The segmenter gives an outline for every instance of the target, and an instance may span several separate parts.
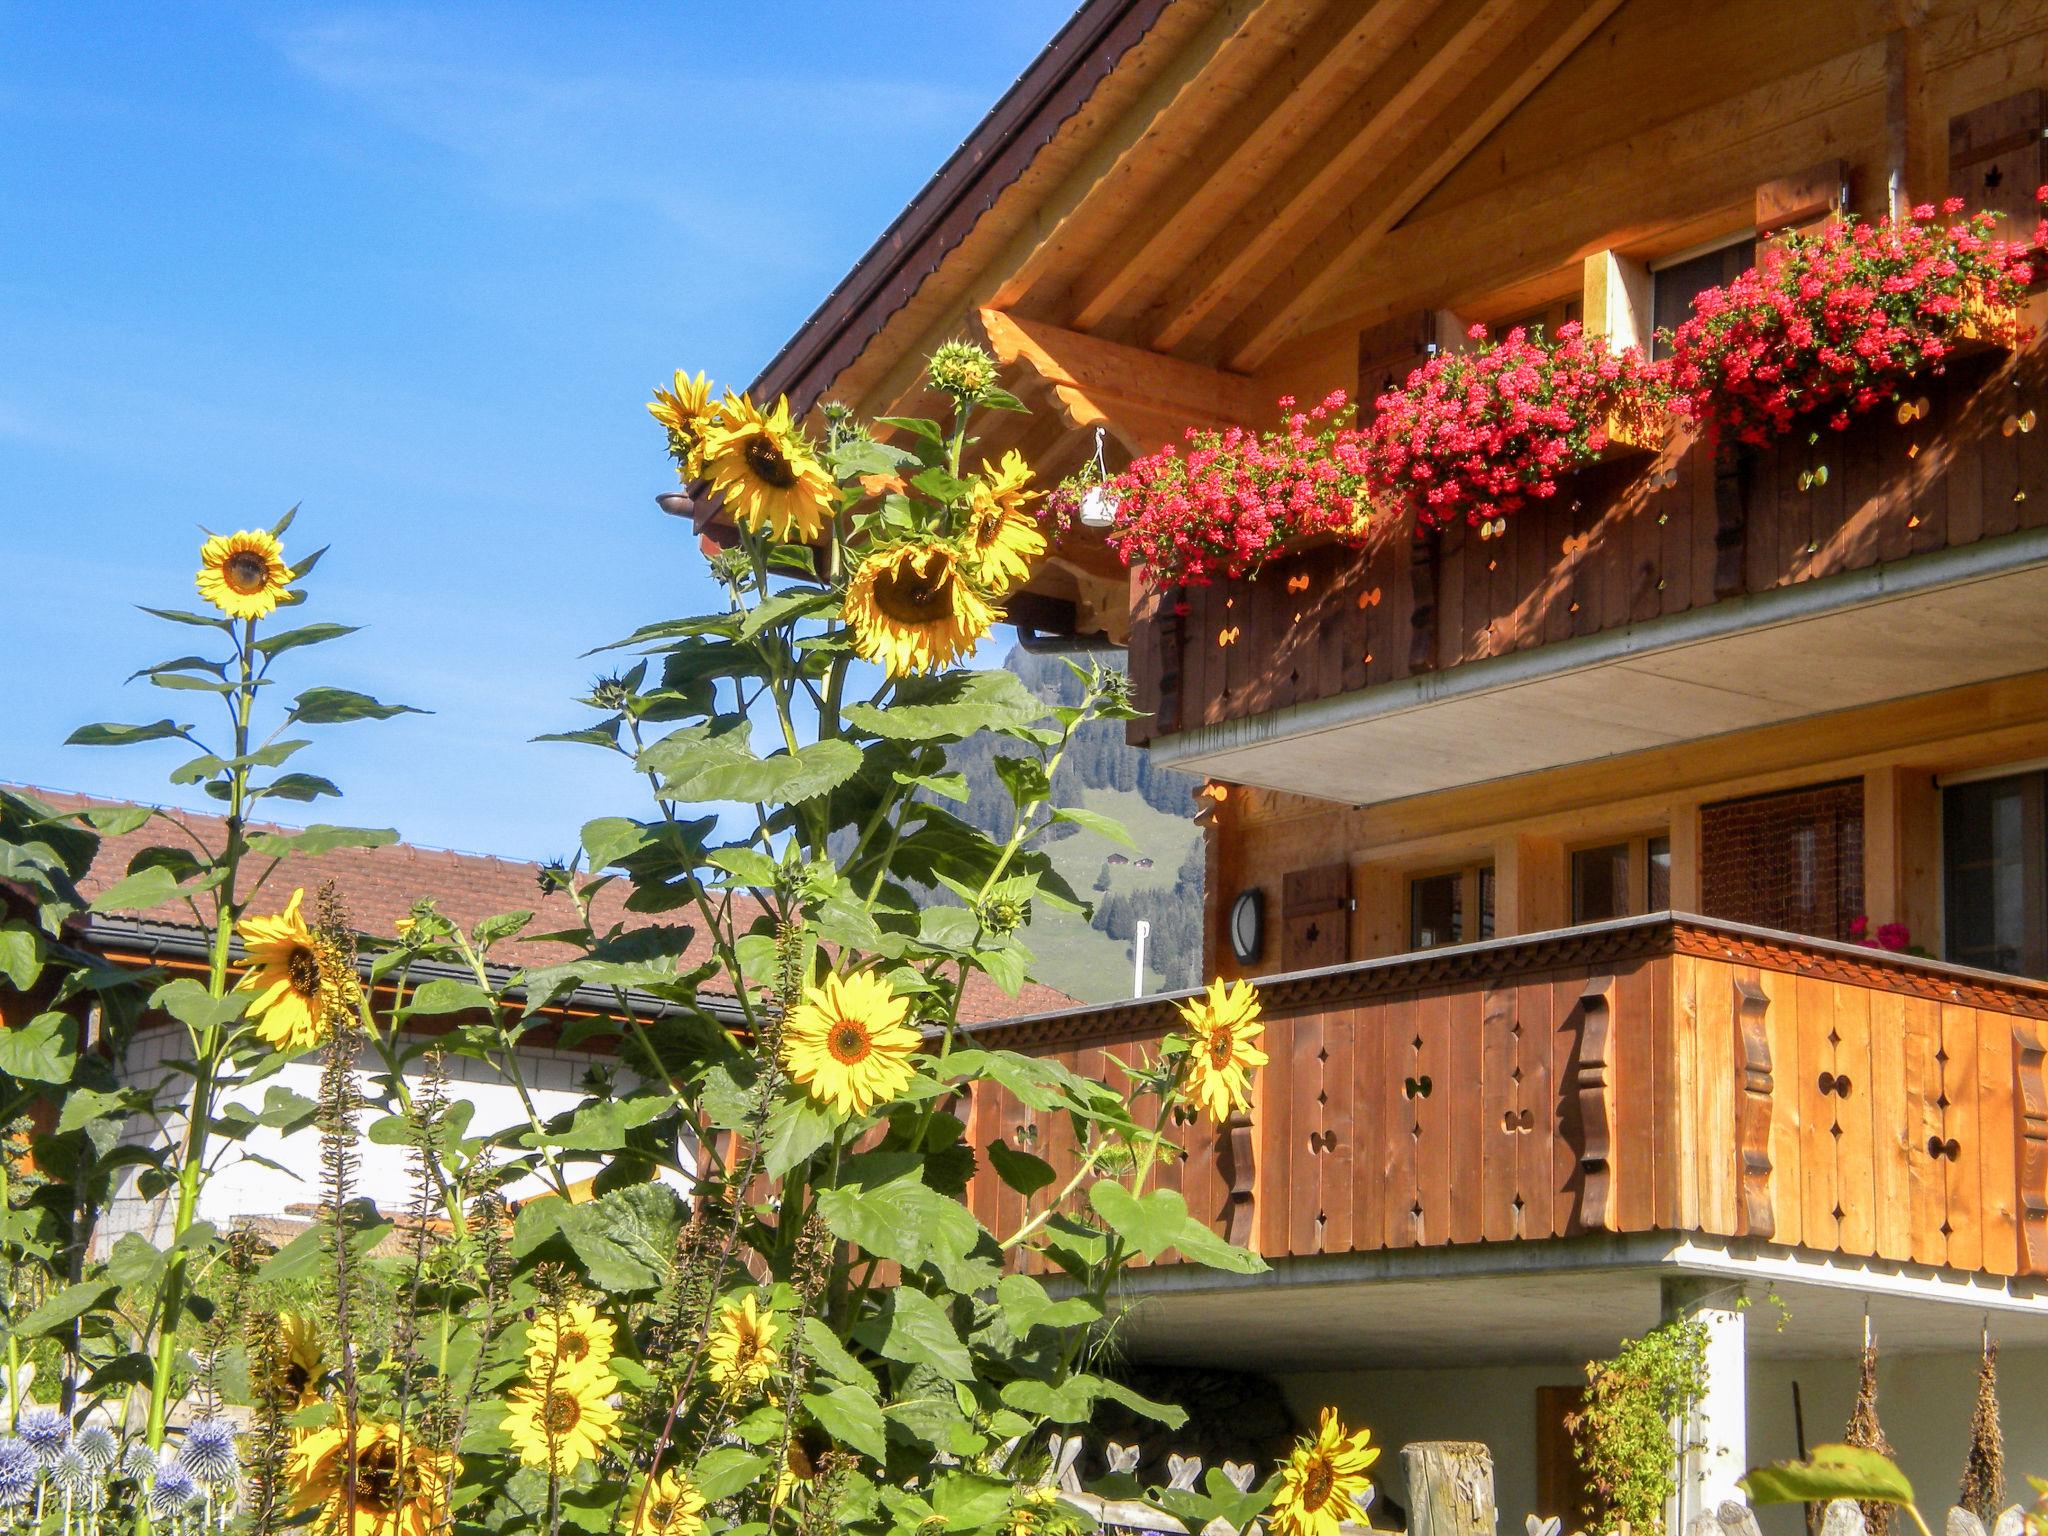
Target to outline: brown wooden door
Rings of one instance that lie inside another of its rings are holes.
[[[1289,971],[1339,964],[1350,958],[1351,869],[1347,863],[1337,863],[1288,873],[1283,880],[1282,923],[1282,966]]]

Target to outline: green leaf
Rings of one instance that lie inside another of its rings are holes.
[[[660,778],[663,795],[689,802],[733,801],[744,804],[797,804],[826,793],[853,777],[861,768],[863,753],[855,743],[836,738],[813,742],[793,752],[779,752],[765,759],[754,756],[744,728],[725,728],[714,734],[702,728],[690,727],[674,733],[640,754],[639,766]]]
[[[385,704],[370,696],[356,691],[331,687],[316,687],[299,694],[288,718],[299,723],[314,724],[342,723],[362,719],[384,719],[407,713],[427,713],[414,707]]]
[[[638,822],[622,817],[605,817],[586,822],[581,830],[581,843],[593,872],[616,866],[628,856],[649,845],[652,838],[652,831]]]
[[[777,593],[765,599],[747,613],[739,631],[739,639],[750,639],[767,627],[804,618],[836,606],[837,599],[831,591],[812,588],[798,588]]]
[[[880,1405],[872,1394],[852,1386],[840,1385],[827,1392],[804,1393],[803,1403],[820,1427],[836,1442],[881,1462],[887,1461],[886,1425]]]
[[[219,629],[231,633],[233,628],[232,622],[223,616],[211,616],[180,610],[158,608],[138,605],[141,611],[166,620],[186,625]]]
[[[167,718],[147,724],[99,723],[80,727],[67,738],[66,745],[99,746],[120,746],[180,736],[190,729]]]
[[[1140,846],[1116,818],[1080,807],[1059,807],[1052,811],[1053,820],[1072,823],[1116,843],[1135,849]]]
[[[952,1381],[973,1382],[974,1366],[945,1306],[931,1296],[912,1287],[900,1285],[883,1294],[878,1314],[862,1323],[855,1333],[859,1340],[885,1358],[907,1365],[929,1367]]]
[[[26,992],[33,986],[42,971],[45,949],[42,934],[25,924],[8,923],[0,926],[0,975],[17,991]]]
[[[38,1338],[57,1331],[89,1311],[102,1307],[112,1299],[118,1288],[111,1280],[91,1280],[72,1285],[50,1297],[23,1319],[14,1332],[26,1339]]]
[[[338,796],[342,793],[332,781],[324,777],[307,773],[291,773],[282,775],[257,790],[259,796],[301,802],[310,802],[322,796]]]
[[[1754,1506],[1788,1503],[1823,1503],[1837,1498],[1911,1505],[1915,1495],[1909,1480],[1890,1460],[1878,1453],[1841,1444],[1828,1444],[1816,1447],[1806,1461],[1781,1461],[1751,1471],[1737,1482]]]
[[[129,1091],[106,1091],[72,1085],[63,1097],[63,1107],[56,1126],[57,1134],[64,1135],[82,1129],[101,1119],[125,1119],[135,1107],[136,1095]]]
[[[764,1126],[764,1168],[771,1178],[782,1179],[829,1142],[837,1123],[833,1116],[806,1097],[785,1098],[772,1109]]]
[[[700,1494],[711,1504],[726,1498],[748,1487],[770,1464],[770,1457],[734,1447],[714,1447],[702,1455],[691,1469],[692,1480]]]
[[[599,1290],[615,1294],[648,1290],[664,1284],[683,1217],[681,1198],[667,1184],[647,1183],[614,1190],[585,1205],[563,1206],[560,1229],[584,1268],[583,1278]]]
[[[333,1263],[328,1242],[331,1228],[324,1222],[307,1228],[266,1260],[258,1273],[266,1281],[277,1284],[290,1284],[312,1280]],[[357,1262],[367,1261],[370,1252],[395,1229],[392,1223],[374,1219],[374,1209],[365,1202],[352,1201],[344,1214],[348,1251]]]
[[[1045,1326],[1063,1330],[1090,1326],[1101,1319],[1101,1308],[1086,1296],[1075,1296],[1057,1300],[1051,1298],[1037,1279],[1023,1274],[1009,1274],[998,1282],[996,1296],[1004,1321],[1019,1339],[1025,1338],[1034,1327]]]
[[[988,1145],[987,1151],[990,1162],[1003,1182],[1011,1188],[1027,1196],[1053,1183],[1056,1177],[1054,1169],[1047,1161],[1032,1154],[1012,1149],[1005,1140],[999,1139]]]
[[[857,702],[844,710],[847,721],[857,729],[885,739],[925,741],[964,738],[984,729],[1003,731],[1030,726],[1046,717],[1046,704],[1029,692],[1015,674],[1002,669],[982,672],[949,672],[930,678],[906,678],[898,683],[892,704],[882,707]]]
[[[1240,1273],[1261,1273],[1269,1267],[1255,1252],[1233,1246],[1189,1215],[1184,1199],[1176,1190],[1155,1190],[1139,1198],[1113,1179],[1100,1179],[1089,1187],[1089,1201],[1096,1214],[1143,1258],[1156,1259],[1169,1248],[1177,1248],[1186,1260]]]
[[[802,1340],[804,1351],[827,1376],[838,1382],[871,1392],[876,1390],[875,1376],[848,1351],[827,1323],[816,1317],[804,1317],[802,1321]]]
[[[189,1028],[200,1031],[230,1024],[241,1018],[252,994],[245,991],[231,991],[217,999],[211,996],[206,986],[194,978],[176,978],[160,986],[151,997],[151,1006],[166,1011]]]
[[[79,818],[104,836],[113,837],[123,836],[137,831],[158,813],[153,806],[94,806],[75,813]]]
[[[262,638],[256,642],[255,649],[267,656],[274,656],[293,649],[317,644],[358,632],[360,626],[331,623],[314,623],[287,630]]]
[[[315,824],[302,830],[286,833],[256,833],[249,838],[249,848],[267,857],[308,856],[324,854],[340,848],[376,848],[397,842],[397,831],[391,828],[356,828],[322,824]]]
[[[62,1085],[69,1081],[76,1063],[77,1024],[70,1016],[57,1012],[44,1012],[15,1028],[0,1030],[0,1071],[19,1080]]]
[[[971,797],[970,788],[964,774],[954,773],[939,775],[919,775],[896,772],[892,774],[894,782],[912,788],[921,788],[957,803],[967,803]]]
[[[658,1119],[673,1106],[666,1096],[647,1095],[627,1098],[595,1099],[581,1104],[571,1112],[565,1129],[555,1120],[545,1132],[526,1131],[520,1139],[528,1147],[552,1147],[565,1151],[615,1152],[627,1146],[627,1132]]]
[[[418,1016],[479,1011],[491,1012],[495,1006],[491,993],[471,982],[443,977],[425,981],[413,992],[407,1004],[408,1016]]]
[[[835,1236],[857,1244],[870,1253],[913,1269],[931,1261],[947,1275],[957,1271],[983,1235],[977,1219],[957,1200],[932,1189],[921,1181],[922,1159],[907,1153],[866,1153],[843,1161],[840,1185],[816,1192],[817,1211]]]
[[[1010,1510],[1015,1487],[1012,1482],[962,1470],[951,1470],[936,1478],[931,1491],[931,1505],[945,1518],[948,1530],[971,1530],[1001,1522]]]

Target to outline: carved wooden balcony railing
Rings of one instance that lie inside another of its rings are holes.
[[[2020,354],[1980,353],[1906,385],[1900,406],[1883,406],[1842,433],[1799,431],[1771,446],[1724,457],[1683,437],[1657,453],[1599,465],[1566,480],[1555,498],[1524,510],[1496,540],[1462,527],[1415,539],[1403,520],[1385,519],[1366,548],[1311,547],[1273,561],[1255,579],[1162,593],[1133,575],[1131,665],[1138,706],[1149,714],[1128,727],[1133,742],[1254,715],[1511,652],[1671,615],[1734,597],[2048,525],[2048,352],[2039,344]]]
[[[1700,918],[1665,915],[1276,977],[1261,984],[1270,1065],[1258,1074],[1253,1113],[1235,1126],[1183,1128],[1187,1158],[1163,1175],[1204,1221],[1272,1258],[1647,1231],[1702,1233],[1998,1275],[2048,1274],[2048,985]],[[1172,1002],[1151,1000],[983,1027],[977,1041],[1055,1057],[1076,1070],[1118,1081],[1106,1059],[1132,1056],[1177,1026]],[[976,1146],[1003,1137],[1071,1172],[1076,1148],[1065,1122],[980,1089],[971,1126]],[[998,1231],[1014,1230],[1027,1203],[984,1170],[972,1190],[978,1215]]]

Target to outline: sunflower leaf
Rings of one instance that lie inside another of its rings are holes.
[[[1127,1244],[1141,1256],[1153,1260],[1170,1248],[1177,1248],[1186,1260],[1240,1273],[1263,1272],[1268,1266],[1257,1254],[1231,1245],[1189,1214],[1183,1197],[1176,1190],[1154,1190],[1140,1198],[1114,1179],[1099,1179],[1089,1187],[1089,1203],[1097,1215]]]
[[[385,704],[366,694],[351,690],[323,686],[307,690],[298,696],[288,718],[298,723],[315,724],[341,723],[361,719],[384,719],[407,713],[428,713],[411,706]]]
[[[898,1286],[884,1293],[877,1314],[859,1325],[854,1336],[882,1357],[905,1365],[929,1367],[952,1381],[973,1382],[974,1365],[944,1304],[931,1296],[910,1286]]]
[[[830,590],[810,588],[798,588],[777,593],[765,599],[747,613],[739,631],[739,639],[751,639],[770,626],[802,619],[833,606],[837,600]]]
[[[44,940],[39,932],[25,924],[9,923],[0,926],[0,979],[4,979],[18,992],[26,993],[35,983],[43,969],[45,950]]]
[[[59,1011],[39,1014],[19,1027],[0,1030],[0,1071],[18,1080],[57,1084],[68,1083],[76,1062],[76,1021]]]
[[[663,795],[687,802],[727,801],[792,805],[824,795],[858,774],[864,758],[859,746],[836,737],[810,743],[793,752],[779,752],[765,759],[754,755],[744,728],[728,726],[715,732],[703,727],[685,727],[642,752],[639,765],[659,778]]]
[[[852,1386],[840,1385],[827,1392],[804,1393],[803,1402],[820,1427],[837,1442],[881,1462],[887,1461],[886,1423],[880,1406],[873,1395]]]
[[[1119,821],[1107,815],[1080,807],[1055,807],[1052,813],[1053,819],[1074,824],[1116,843],[1135,849],[1140,846]]]
[[[255,788],[251,791],[252,797],[268,797],[308,803],[322,796],[339,796],[342,792],[326,777],[305,773],[289,773],[281,776],[267,784]]]
[[[268,857],[303,856],[324,854],[340,848],[376,848],[397,842],[397,831],[391,828],[356,828],[322,824],[316,824],[294,832],[258,833],[248,838],[251,850]]]
[[[150,865],[142,868],[116,882],[93,899],[90,909],[95,912],[146,911],[183,896],[177,874],[162,865]]]
[[[332,623],[313,623],[277,633],[258,640],[254,648],[266,656],[274,656],[293,649],[317,644],[358,632],[361,626]]]
[[[233,622],[223,616],[210,616],[181,610],[157,608],[139,605],[140,611],[169,621],[192,626],[214,628],[232,633]]]
[[[1014,672],[998,670],[985,672],[953,672],[930,678],[903,679],[897,686],[893,703],[886,708],[860,703],[847,706],[844,716],[857,729],[883,739],[938,742],[968,737],[983,729],[1004,732],[1033,725],[1046,716],[1046,705],[1028,691]]]
[[[188,725],[181,725],[168,718],[145,724],[97,723],[80,727],[67,738],[65,745],[96,746],[118,746],[182,736],[192,728]]]
[[[131,682],[137,679],[178,672],[207,672],[218,678],[224,676],[225,664],[201,656],[184,656],[140,669],[130,675],[126,681]]]
[[[1915,1495],[1911,1484],[1897,1466],[1878,1452],[1840,1444],[1816,1446],[1808,1460],[1786,1460],[1752,1470],[1737,1482],[1754,1506],[1800,1502],[1820,1503],[1840,1498],[1912,1505]]]

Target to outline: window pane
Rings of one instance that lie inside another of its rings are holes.
[[[1411,882],[1411,948],[1421,949],[1458,942],[1462,936],[1461,873],[1454,872],[1417,879]]]
[[[1701,812],[1700,909],[1707,916],[1830,939],[1846,938],[1854,918],[1864,912],[1862,782],[1846,781],[1710,804]]]
[[[2043,923],[2045,860],[2039,822],[2041,775],[2024,776],[1952,786],[1944,790],[1945,921],[1947,957],[1960,963],[2011,973],[2038,973],[2044,968],[2038,940]]]
[[[1572,907],[1574,923],[1597,922],[1628,915],[1628,844],[1622,843],[1605,847],[1575,851],[1572,855]]]
[[[1671,905],[1670,883],[1671,875],[1671,846],[1669,837],[1652,837],[1647,842],[1647,910],[1652,912],[1667,911]]]
[[[1755,263],[1755,239],[1746,239],[1658,270],[1652,276],[1653,328],[1675,328],[1691,315],[1693,301],[1707,288],[1724,285]],[[1663,356],[1662,344],[1653,342],[1653,356]]]
[[[1479,918],[1479,939],[1490,939],[1495,936],[1495,869],[1490,865],[1481,868],[1478,873],[1480,911]]]

